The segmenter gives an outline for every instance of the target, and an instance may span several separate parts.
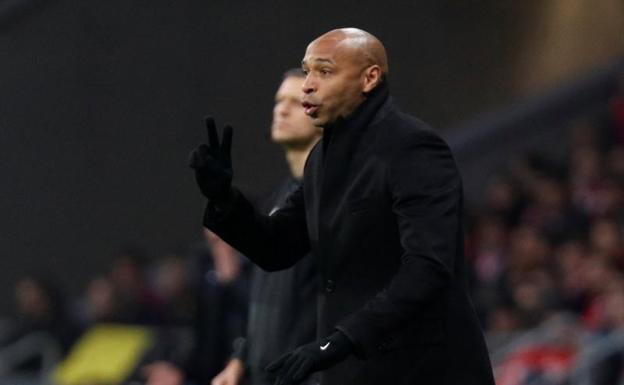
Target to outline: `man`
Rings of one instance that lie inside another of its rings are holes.
[[[250,385],[272,385],[275,381],[274,375],[265,371],[265,367],[285,351],[291,350],[300,345],[314,340],[316,333],[316,305],[317,277],[314,260],[310,258],[304,258],[290,269],[268,273],[257,267],[252,272],[252,285],[247,338],[237,341],[235,354],[222,372],[212,381],[212,385],[240,385],[244,376]],[[272,141],[283,147],[292,177],[287,180],[271,200],[272,204],[269,212],[275,212],[284,204],[286,199],[298,186],[303,175],[305,161],[311,149],[320,139],[322,130],[312,124],[311,119],[304,112],[301,102],[304,75],[300,68],[286,71],[276,95],[271,130]]]
[[[303,107],[316,125],[324,128],[323,138],[310,154],[305,169],[302,187],[290,195],[286,205],[269,217],[259,215],[239,191],[231,187],[232,170],[229,156],[232,128],[226,126],[221,145],[213,123],[208,127],[210,145],[200,145],[190,156],[200,190],[209,199],[203,223],[267,271],[289,267],[310,250],[318,265],[323,284],[318,306],[318,340],[287,353],[269,366],[268,370],[278,373],[278,385],[297,383],[315,371],[321,371],[321,384],[437,384],[488,385],[494,383],[484,340],[472,305],[467,295],[462,226],[462,183],[448,146],[422,122],[399,111],[390,98],[386,79],[388,68],[385,50],[380,41],[366,31],[349,28],[329,31],[308,45],[302,65],[307,75],[303,87]]]
[[[232,339],[244,332],[247,318],[249,286],[249,267],[245,260],[239,253],[210,230],[203,228],[203,240],[191,246],[189,252],[189,273],[190,283],[194,286],[193,315],[191,319],[178,325],[191,332],[191,341],[187,340],[174,329],[166,328],[158,336],[158,340],[154,347],[143,359],[146,364],[137,374],[145,379],[146,385],[164,385],[207,384],[222,368],[230,353],[230,344]]]

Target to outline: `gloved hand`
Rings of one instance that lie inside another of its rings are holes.
[[[299,383],[307,378],[311,373],[329,368],[344,360],[353,350],[353,345],[349,338],[340,331],[337,331],[328,337],[312,343],[302,346],[291,352],[285,354],[267,366],[266,370],[277,375],[277,379],[275,385],[287,385]]]
[[[232,193],[231,184],[233,174],[231,163],[231,157],[232,127],[228,125],[225,126],[223,132],[223,141],[219,143],[215,122],[212,117],[207,117],[206,122],[209,144],[201,144],[189,154],[189,166],[194,169],[197,183],[203,195],[211,201],[211,203],[218,204],[228,201]]]

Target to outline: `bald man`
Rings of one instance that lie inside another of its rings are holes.
[[[288,268],[310,251],[317,262],[322,281],[318,304],[317,340],[286,353],[266,368],[278,375],[277,385],[296,384],[319,370],[322,385],[410,384],[489,385],[494,383],[484,339],[467,291],[462,228],[462,182],[447,144],[422,122],[398,110],[389,94],[387,78],[388,66],[385,49],[379,40],[367,32],[352,27],[330,31],[309,44],[302,62],[306,78],[302,87],[302,105],[314,124],[324,128],[323,138],[308,157],[301,187],[289,196],[286,205],[269,216],[261,216],[231,183],[232,171],[229,155],[233,129],[226,127],[220,144],[213,120],[208,123],[209,145],[203,144],[191,153],[191,164],[202,192],[208,199],[203,223],[263,268],[270,271]]]

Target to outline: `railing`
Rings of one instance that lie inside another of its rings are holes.
[[[560,86],[548,92],[513,104],[501,110],[483,115],[454,127],[449,128],[445,136],[452,150],[463,175],[466,194],[469,201],[479,203],[488,178],[508,164],[510,154],[521,153],[531,150],[540,150],[555,154],[565,152],[568,123],[575,118],[590,115],[605,107],[618,88],[618,81],[624,74],[624,57],[604,68],[595,70],[574,82]]]
[[[574,357],[565,370],[557,380],[549,380],[547,376],[530,377],[516,383],[524,385],[550,385],[561,384],[560,379],[567,385],[594,385],[595,376],[607,359],[619,354],[624,356],[624,330],[616,330],[606,334],[595,333],[587,330],[573,317],[560,315],[534,329],[508,335],[507,342],[494,346],[493,341],[501,337],[492,334],[488,335],[488,342],[491,347],[490,355],[495,371],[498,375],[508,359],[516,353],[528,348],[566,346],[574,351]],[[620,373],[620,385],[624,385],[624,373]]]
[[[41,385],[48,384],[49,375],[55,366],[62,358],[62,351],[57,341],[47,333],[43,332],[36,332],[27,335],[0,350],[0,385],[9,385],[28,384],[35,383]],[[41,370],[31,376],[25,375],[21,375],[15,370],[22,364],[34,358],[41,357]]]
[[[573,372],[570,377],[570,385],[595,385],[592,381],[592,377],[598,367],[608,358],[614,354],[624,353],[624,331],[616,331],[603,336],[598,337],[594,336],[590,338],[584,343],[582,348],[577,356],[577,361]],[[620,384],[624,385],[624,376],[620,376]]]

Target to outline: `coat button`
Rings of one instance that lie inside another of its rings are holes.
[[[335,284],[333,280],[329,279],[326,281],[325,289],[327,293],[331,293],[334,292],[335,288]]]

